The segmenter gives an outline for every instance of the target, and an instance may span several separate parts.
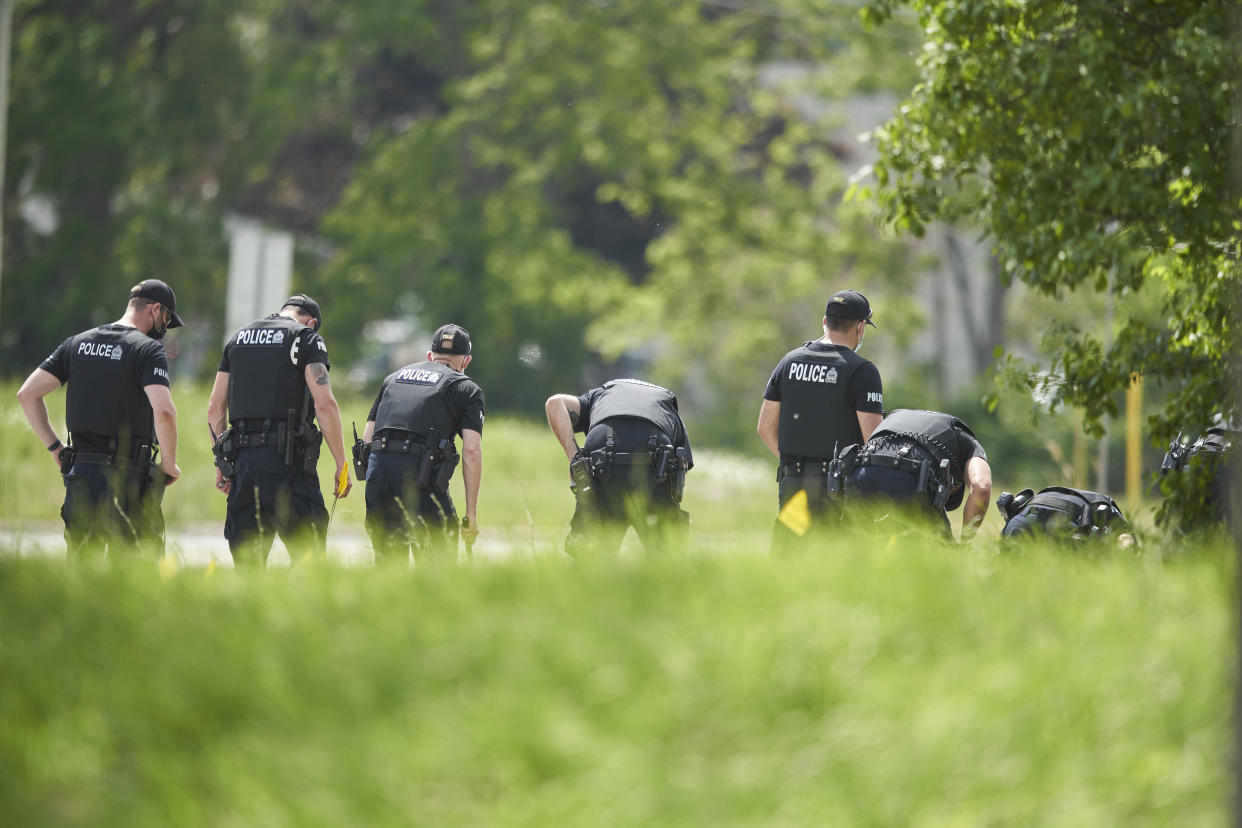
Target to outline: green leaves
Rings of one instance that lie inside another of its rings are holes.
[[[1117,332],[1105,331],[1105,338],[1055,331],[1045,341],[1056,383],[1051,401],[1083,406],[1089,427],[1115,408],[1115,397],[1133,371],[1167,386],[1169,395],[1152,428],[1157,440],[1180,428],[1202,428],[1228,401],[1235,371],[1232,313],[1239,284],[1237,255],[1240,194],[1231,187],[1229,136],[1237,127],[1233,101],[1242,72],[1229,2],[1130,0],[1126,3],[960,0],[949,2],[910,2],[924,20],[927,43],[920,58],[921,81],[892,122],[878,132],[877,201],[884,221],[915,233],[925,220],[967,217],[985,226],[1007,273],[1048,294],[1083,289],[1115,294]],[[1143,307],[1135,314],[1129,296],[1151,290],[1161,299],[1167,330]]]

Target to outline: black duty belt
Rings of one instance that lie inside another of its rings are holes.
[[[383,452],[407,454],[416,454],[421,453],[425,445],[425,439],[411,435],[397,436],[385,435],[371,441],[368,445],[372,452]]]
[[[611,461],[613,465],[634,466],[654,465],[656,456],[650,452],[642,451],[644,452],[613,452],[611,455]]]
[[[781,463],[778,468],[781,477],[800,477],[809,474],[827,475],[830,470],[829,465],[831,460],[806,459],[808,460]]]
[[[885,453],[862,454],[856,461],[856,467],[861,468],[869,466],[879,466],[907,471],[916,475],[920,474],[925,459]]]
[[[279,428],[264,432],[237,432],[233,438],[238,448],[246,448],[281,445],[283,442]]]
[[[113,465],[115,461],[115,455],[107,453],[97,452],[77,452],[74,456],[74,464],[80,464],[103,465]]]

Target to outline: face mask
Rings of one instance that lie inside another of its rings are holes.
[[[168,328],[167,323],[163,321],[163,312],[160,315],[160,322],[149,331],[147,333],[148,336],[157,340],[162,340],[166,335]]]

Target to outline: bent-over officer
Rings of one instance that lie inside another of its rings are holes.
[[[481,434],[485,415],[485,400],[481,388],[463,372],[472,361],[471,337],[464,327],[450,323],[437,328],[425,361],[407,365],[386,377],[369,413],[362,440],[355,443],[355,463],[366,469],[366,526],[375,550],[376,561],[408,562],[412,550],[417,561],[425,555],[456,558],[458,527],[457,511],[447,488],[460,459],[463,469],[466,514],[459,528],[469,550],[478,534],[477,504],[482,472]],[[456,435],[461,435],[462,447],[459,456],[455,442]]]
[[[866,297],[854,290],[838,291],[828,300],[822,322],[823,336],[787,353],[778,364],[766,386],[756,431],[770,452],[778,458],[778,502],[782,510],[799,492],[805,492],[807,511],[813,525],[822,523],[828,512],[831,462],[836,452],[849,445],[864,443],[883,417],[882,381],[876,366],[856,353],[862,342],[873,312]],[[775,526],[774,545],[781,546],[792,537],[780,521]]]
[[[101,325],[66,339],[25,381],[16,395],[29,423],[64,476],[65,500],[61,511],[70,558],[79,557],[88,551],[119,553],[130,548],[154,557],[164,554],[164,526],[161,503],[164,487],[177,481],[181,472],[177,465],[177,417],[169,386],[168,359],[161,340],[169,328],[182,326],[172,289],[161,280],[147,279],[132,288],[123,318],[112,324]],[[63,446],[50,422],[44,397],[67,382],[66,412],[69,446]]]
[[[556,394],[544,404],[548,422],[569,460],[576,502],[565,550],[572,555],[595,543],[603,551],[617,551],[630,524],[649,551],[666,543],[685,545],[690,517],[680,506],[686,472],[693,467],[691,448],[674,394],[666,388],[636,379],[615,379],[580,396]],[[583,448],[577,446],[574,432],[586,434]]]
[[[991,472],[983,447],[967,425],[952,415],[926,410],[897,409],[884,418],[867,442],[855,452],[842,453],[847,474],[846,491],[849,499],[882,497],[910,505],[915,511],[933,515],[951,537],[952,531],[947,512],[955,510],[965,502],[962,514],[961,540],[966,541],[974,536],[988,508],[992,485]]]
[[[323,319],[318,303],[302,293],[287,298],[279,312],[242,327],[227,341],[210,397],[207,411],[217,465],[217,486],[228,498],[224,533],[237,566],[263,565],[277,533],[291,552],[325,554],[328,514],[319,485],[317,463],[325,439],[335,462],[334,496],[345,497],[351,488],[339,409],[330,386],[328,350],[319,332]]]

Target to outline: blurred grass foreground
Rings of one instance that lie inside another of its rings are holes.
[[[71,566],[44,559],[0,558],[0,825],[1057,825],[1222,825],[1227,820],[1230,684],[1236,671],[1230,633],[1231,556],[1199,553],[1170,560],[1117,554],[1089,559],[1043,549],[1016,556],[873,537],[843,537],[838,549],[777,559],[762,554],[639,556],[573,562],[545,555],[470,566],[358,568],[311,564],[260,573],[136,566]]]

